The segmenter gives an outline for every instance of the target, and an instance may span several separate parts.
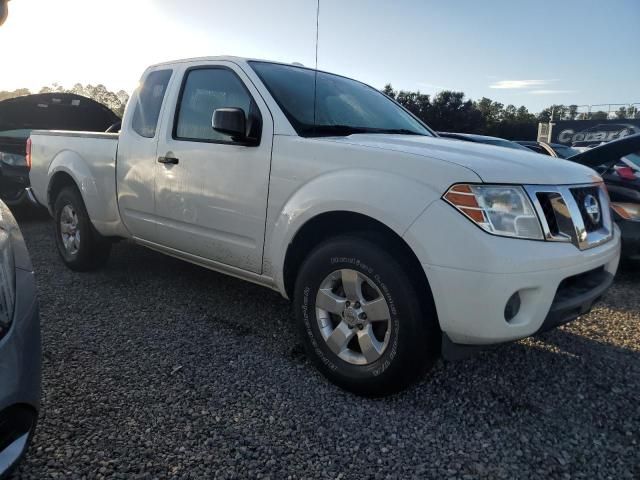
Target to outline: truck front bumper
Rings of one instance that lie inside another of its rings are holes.
[[[620,258],[620,231],[616,226],[613,239],[597,247],[582,251],[571,244],[505,238],[491,235],[481,230],[457,212],[442,202],[435,202],[406,232],[405,237],[420,260],[432,290],[445,347],[452,345],[476,346],[496,344],[520,339],[551,328],[571,320],[587,312],[612,283]],[[511,316],[506,314],[507,305],[515,294],[518,298],[517,314]]]

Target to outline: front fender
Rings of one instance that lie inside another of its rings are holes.
[[[413,222],[431,203],[439,198],[441,194],[433,187],[413,179],[376,170],[349,169],[329,172],[314,178],[297,189],[285,202],[278,212],[269,215],[275,220],[265,246],[265,275],[272,276],[279,291],[286,296],[283,271],[288,247],[302,227],[311,219],[323,213],[345,211],[365,215],[386,225],[401,237]]]

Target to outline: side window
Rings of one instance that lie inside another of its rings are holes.
[[[149,74],[141,87],[137,98],[137,102],[133,116],[132,125],[133,130],[143,137],[149,138],[153,138],[155,134],[161,107],[172,72],[172,70],[158,70]]]
[[[177,112],[174,130],[174,138],[185,140],[233,143],[231,136],[212,130],[212,118],[214,110],[228,107],[241,108],[245,113],[249,137],[259,123],[259,111],[242,81],[232,71],[225,68],[199,68],[188,71]]]

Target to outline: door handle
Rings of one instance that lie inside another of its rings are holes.
[[[179,163],[179,159],[174,157],[165,156],[161,156],[157,158],[158,163],[165,164],[177,164]]]

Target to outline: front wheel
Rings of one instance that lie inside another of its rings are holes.
[[[437,355],[440,336],[431,300],[423,298],[430,292],[417,292],[405,262],[395,258],[374,242],[355,236],[346,236],[328,240],[316,248],[303,263],[297,278],[294,303],[304,343],[310,357],[322,373],[339,386],[355,393],[366,395],[383,395],[401,390],[417,379],[433,362]]]
[[[111,244],[108,239],[101,236],[92,225],[81,196],[77,189],[73,187],[66,187],[57,196],[54,206],[54,212],[56,243],[60,256],[66,265],[73,270],[80,271],[87,271],[97,269],[106,262],[110,254]]]

